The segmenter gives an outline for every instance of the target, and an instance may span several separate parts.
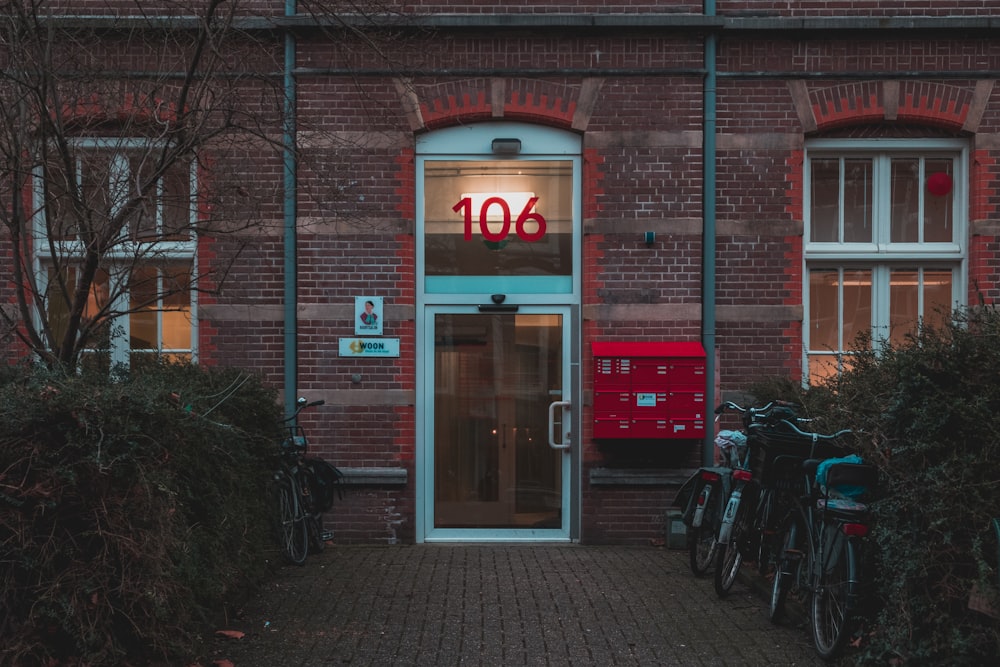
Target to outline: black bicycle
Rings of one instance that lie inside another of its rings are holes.
[[[308,442],[303,429],[297,422],[298,415],[305,409],[322,405],[326,402],[322,400],[307,402],[305,398],[299,398],[294,415],[285,419],[287,434],[280,444],[280,464],[273,476],[273,491],[277,508],[278,537],[286,559],[292,564],[299,565],[304,563],[309,553],[321,551],[333,534],[323,529],[323,513],[329,510],[333,503],[334,490],[342,478],[340,471],[326,461],[306,457]]]
[[[730,474],[732,483],[718,529],[714,587],[719,598],[727,596],[733,585],[744,560],[755,561],[762,572],[767,570],[770,556],[769,542],[766,538],[767,527],[771,522],[774,509],[774,497],[772,486],[762,486],[760,475],[762,448],[765,433],[773,433],[785,419],[797,419],[797,405],[775,401],[759,408],[740,406],[732,402],[724,402],[715,411],[717,416],[729,410],[741,413],[747,444],[746,451]]]
[[[866,576],[863,570],[864,539],[869,531],[868,507],[865,503],[875,491],[878,480],[877,468],[844,457],[822,460],[815,458],[807,459],[800,468],[801,502],[787,517],[781,532],[783,544],[772,585],[769,615],[772,622],[778,622],[783,615],[787,596],[793,588],[809,599],[810,619],[815,649],[821,658],[828,661],[839,655],[858,623]],[[809,434],[814,444],[824,440],[839,439],[846,431],[831,435]]]

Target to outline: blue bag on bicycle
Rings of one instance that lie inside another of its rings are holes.
[[[816,480],[822,489],[828,494],[839,496],[850,499],[856,500],[866,493],[869,489],[859,486],[839,485],[832,489],[826,489],[826,483],[827,471],[832,465],[845,463],[850,464],[862,464],[863,461],[860,456],[854,454],[845,457],[826,459],[819,463],[816,472]]]

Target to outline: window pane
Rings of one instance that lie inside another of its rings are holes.
[[[810,354],[808,360],[808,379],[811,384],[815,385],[836,375],[852,369],[854,361],[854,354],[843,353],[841,354]]]
[[[49,233],[54,240],[66,240],[76,238],[78,231],[71,194],[76,186],[76,172],[74,168],[69,170],[53,156],[47,156],[50,158],[43,167],[42,184],[46,221]]]
[[[811,175],[810,238],[811,242],[837,242],[839,238],[839,203],[840,163],[839,159],[815,159],[810,162]]]
[[[102,231],[108,226],[112,212],[112,204],[110,192],[112,173],[112,166],[109,154],[102,151],[79,149],[80,163],[80,181],[84,206],[93,216],[92,224],[95,231]]]
[[[171,266],[164,270],[163,284],[162,345],[163,349],[182,350],[187,350],[192,348],[191,303],[191,277],[190,266]]]
[[[834,376],[838,373],[839,368],[838,363],[838,356],[834,354],[810,354],[808,359],[809,367],[808,373],[810,383],[815,384],[821,381]]]
[[[871,159],[852,160],[845,160],[844,187],[844,242],[851,243],[870,243],[872,239],[872,180],[873,168]]]
[[[845,270],[843,280],[843,309],[842,313],[843,321],[842,339],[845,350],[853,349],[856,340],[859,334],[871,332],[872,322],[872,274],[870,270]]]
[[[157,224],[155,203],[158,197],[157,184],[152,180],[155,167],[153,157],[146,151],[129,151],[127,159],[122,161],[124,167],[128,167],[128,183],[127,196],[122,203],[133,207],[127,223],[133,239],[148,241],[156,238]]]
[[[838,270],[812,270],[810,274],[810,286],[809,303],[810,317],[809,350],[839,351],[838,330],[839,325],[838,290]]]
[[[89,208],[104,216],[108,215],[110,211],[109,188],[111,167],[108,154],[102,151],[82,149],[78,149],[80,160],[80,179],[84,203]]]
[[[923,274],[924,280],[924,302],[922,318],[923,322],[929,326],[939,328],[949,321],[953,310],[952,291],[952,270],[924,270]]]
[[[130,308],[134,311],[129,315],[130,335],[130,350],[158,350],[157,313],[159,287],[158,282],[158,273],[155,268],[149,267],[136,270],[132,276],[130,295]]]
[[[918,215],[920,200],[921,189],[919,185],[919,159],[892,159],[891,164],[891,208],[890,237],[892,243],[914,243],[919,242],[919,220]]]
[[[425,166],[425,272],[429,276],[572,276],[572,163],[568,161],[428,161]],[[528,203],[533,196],[537,201],[529,207]],[[544,229],[540,227],[539,218],[544,219]],[[516,222],[523,216],[522,225]]]
[[[53,267],[47,267],[48,283],[46,298],[46,311],[48,323],[52,330],[54,340],[58,343],[65,337],[69,323],[71,302],[75,295],[78,282],[78,273],[76,269],[64,269],[61,281]],[[81,327],[86,326],[90,320],[100,315],[109,305],[110,294],[109,275],[105,270],[98,269],[88,294],[87,301],[84,305],[82,314]],[[86,345],[90,349],[106,349],[109,341],[108,336],[109,327],[106,325],[93,332]]]
[[[919,315],[919,272],[914,269],[892,270],[890,280],[890,342],[894,345],[899,345],[905,342],[906,335],[915,333]]]
[[[954,225],[952,220],[953,200],[953,160],[927,160],[925,164],[926,177],[928,186],[925,191],[924,204],[924,242],[952,242]]]
[[[149,267],[133,272],[130,297],[131,301],[130,330],[131,336],[130,347],[132,351],[172,349],[177,350],[191,350],[190,292],[191,282],[191,267],[187,263],[159,268]]]
[[[162,223],[162,237],[167,240],[187,240],[191,238],[191,213],[193,205],[190,183],[190,172],[191,166],[189,161],[183,161],[172,166],[162,180],[162,195],[161,199]]]

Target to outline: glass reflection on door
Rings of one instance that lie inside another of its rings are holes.
[[[560,528],[562,524],[562,454],[548,445],[548,405],[562,397],[562,316],[558,314],[523,314],[519,313],[435,314],[434,395],[434,528]]]

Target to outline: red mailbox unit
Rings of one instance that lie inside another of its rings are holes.
[[[593,342],[592,347],[594,362],[594,437],[598,439],[673,439],[704,438],[706,419],[706,354],[701,344],[696,342]]]

